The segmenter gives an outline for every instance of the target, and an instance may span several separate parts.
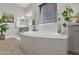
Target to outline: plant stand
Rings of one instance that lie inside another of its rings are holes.
[[[5,35],[0,35],[0,40],[5,40]]]

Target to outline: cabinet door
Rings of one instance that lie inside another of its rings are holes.
[[[73,31],[73,51],[77,53],[79,53],[79,31]]]
[[[70,27],[68,33],[69,34],[68,37],[68,51],[73,51],[73,39],[72,41],[73,37],[73,32]]]

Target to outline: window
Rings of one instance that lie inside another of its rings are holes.
[[[40,20],[41,18],[40,23],[46,23],[53,22],[57,20],[57,4],[55,3],[44,3],[39,6],[40,8]]]

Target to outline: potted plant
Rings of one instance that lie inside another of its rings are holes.
[[[63,24],[64,27],[67,27],[68,23],[72,21],[72,19],[71,21],[72,15],[74,12],[72,8],[68,6],[68,8],[66,5],[64,12],[63,10],[62,15],[63,17],[65,22]]]
[[[4,16],[0,16],[0,40],[4,40],[5,38],[5,34],[4,34],[8,28],[7,25],[7,21],[8,17],[7,17],[3,15]]]

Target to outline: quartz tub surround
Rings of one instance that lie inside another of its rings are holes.
[[[51,32],[37,31],[33,31],[35,32],[30,31],[28,32],[21,33],[21,45],[23,49],[27,55],[65,55],[67,52],[67,35],[65,35],[59,34],[55,32]]]

